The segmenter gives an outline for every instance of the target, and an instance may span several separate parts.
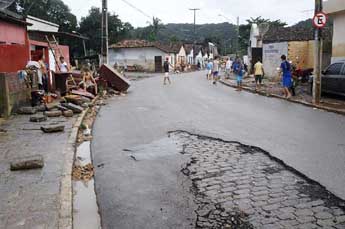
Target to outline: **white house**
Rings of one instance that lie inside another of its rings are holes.
[[[154,72],[163,72],[162,66],[165,59],[168,58],[172,64],[176,64],[176,59],[174,51],[170,50],[169,46],[165,46],[156,42],[150,42],[143,40],[127,40],[114,44],[109,47],[109,63],[112,65],[118,64],[116,65],[121,66],[127,65],[128,67],[132,66],[145,71]]]
[[[332,48],[332,62],[339,60],[345,60],[345,1],[343,0],[326,0],[328,1],[324,1],[324,11],[332,17],[334,25]]]

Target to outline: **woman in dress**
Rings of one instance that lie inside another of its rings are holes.
[[[287,60],[286,56],[284,55],[282,55],[281,58],[282,62],[280,68],[280,69],[282,76],[282,82],[284,89],[284,95],[287,99],[291,97],[291,93],[290,93],[289,89],[291,86],[292,82],[291,65]]]

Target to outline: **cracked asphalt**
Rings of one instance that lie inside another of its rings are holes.
[[[196,185],[191,176],[186,176],[182,168],[191,161],[188,155],[179,154],[185,146],[178,143],[170,144],[166,137],[169,131],[182,130],[259,147],[311,179],[320,183],[337,196],[345,199],[345,138],[345,120],[343,116],[325,112],[280,100],[258,96],[243,92],[239,93],[230,88],[220,85],[215,86],[206,80],[203,72],[172,76],[173,84],[169,86],[162,86],[162,78],[156,77],[135,82],[126,97],[117,97],[110,100],[108,105],[103,107],[95,123],[93,134],[92,150],[94,163],[96,167],[95,181],[103,228],[198,228],[199,217],[198,210],[200,206],[197,193],[191,192],[190,188]],[[321,206],[326,208],[312,214],[313,220],[309,218],[310,212],[302,212],[306,216],[303,223],[292,217],[288,208],[284,219],[277,218],[281,209],[272,202],[266,207],[262,205],[262,215],[255,214],[255,209],[246,208],[248,203],[239,204],[234,200],[226,205],[214,205],[217,211],[231,207],[241,206],[238,212],[216,212],[215,217],[223,213],[225,217],[243,220],[257,227],[264,226],[268,228],[276,223],[283,227],[282,221],[290,221],[285,225],[293,225],[293,219],[300,223],[309,224],[310,228],[317,228],[323,223],[330,227],[344,228],[341,223],[343,212],[335,207],[341,202],[331,195],[333,201],[324,202],[329,193],[320,186],[315,186],[323,196],[316,200],[315,189],[310,190],[304,186],[305,179],[293,173],[288,175],[285,166],[262,166],[261,172],[269,174],[274,181],[285,174],[291,184],[285,187],[292,187],[290,195],[301,194],[302,201],[294,205],[313,203],[308,209]],[[265,190],[252,191],[251,187],[233,190],[230,185],[225,193],[240,192],[234,194],[256,203],[284,198],[277,193],[263,193]],[[203,190],[205,195],[211,197],[212,203],[224,203],[217,199],[218,188],[224,191],[223,186],[215,184],[212,190]],[[264,182],[262,177],[250,177],[248,173],[245,181]],[[232,170],[235,174],[247,163],[243,162],[239,167]],[[261,156],[270,162],[270,158],[259,152],[255,157]],[[217,172],[217,168],[206,168],[209,173]],[[216,221],[222,225],[230,224],[235,222]],[[248,159],[247,166],[252,167],[251,154]],[[208,228],[208,221],[204,220],[205,225],[200,227]],[[253,194],[261,192],[262,196]]]

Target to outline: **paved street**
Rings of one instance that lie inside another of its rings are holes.
[[[4,123],[1,128],[7,130],[7,133],[0,133],[0,228],[12,229],[27,228],[57,228],[59,219],[60,197],[60,184],[63,172],[64,160],[63,150],[64,150],[74,122],[76,118],[50,118],[47,122],[39,123],[29,123],[29,115],[19,115]],[[32,155],[42,155],[44,159],[45,165],[43,169],[30,170],[24,171],[10,171],[10,163],[13,159]],[[39,128],[43,125],[51,124],[54,123],[65,124],[65,131],[61,133],[51,134],[44,134]]]
[[[92,150],[96,172],[96,188],[104,228],[194,228],[200,217],[194,210],[200,208],[200,203],[194,201],[196,193],[190,192],[190,187],[203,188],[181,171],[191,158],[191,154],[181,154],[181,139],[175,142],[166,138],[169,131],[183,130],[195,134],[219,138],[258,147],[283,161],[311,179],[316,180],[337,196],[345,199],[345,121],[343,116],[325,112],[280,100],[258,96],[244,92],[238,93],[231,88],[220,85],[215,86],[206,80],[203,72],[172,76],[173,84],[169,86],[162,86],[162,78],[156,77],[135,82],[127,96],[113,98],[107,106],[103,107],[95,124]],[[294,205],[313,202],[305,216],[315,217],[306,219],[304,223],[309,224],[310,228],[317,224],[317,220],[326,220],[326,225],[342,227],[343,211],[338,209],[335,197],[330,198],[329,202],[315,199],[315,191],[300,190],[302,182],[309,182],[276,161],[272,161],[261,152],[254,156],[267,161],[269,169],[259,164],[250,165],[261,167],[273,179],[286,176],[289,183],[282,188],[291,187],[291,196],[298,194],[301,200]],[[259,216],[252,212],[244,213],[241,217],[253,224],[264,225],[262,220],[255,221],[253,216],[276,219],[277,211],[282,208],[270,202],[272,209],[263,210],[270,216]],[[251,187],[242,187],[237,194],[249,198],[247,193],[253,194]],[[217,186],[205,195],[210,198],[217,197],[217,188],[226,188]],[[287,214],[286,218],[279,221],[295,220],[302,226],[302,222]],[[266,193],[263,198],[281,198],[273,193]],[[327,193],[321,186],[317,187],[321,194]],[[317,213],[310,208],[320,206]],[[265,201],[258,196],[254,202]],[[243,156],[246,162],[252,157]],[[231,195],[237,190],[228,190]],[[278,220],[265,223],[274,224]],[[215,147],[210,153],[219,150]],[[234,222],[222,222],[229,225]],[[216,198],[219,203],[225,203]],[[242,210],[249,210],[242,206]]]

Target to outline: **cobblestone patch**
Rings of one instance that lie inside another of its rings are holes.
[[[345,202],[329,192],[323,187],[307,178],[293,169],[288,167],[259,148],[246,146],[236,142],[229,142],[202,136],[193,135],[186,132],[179,131],[170,133],[170,137],[175,138],[184,146],[181,153],[190,157],[190,162],[181,170],[184,174],[190,177],[193,182],[192,190],[196,197],[196,203],[198,204],[196,228],[272,228],[276,229],[283,228],[334,228],[341,229],[345,228]]]

